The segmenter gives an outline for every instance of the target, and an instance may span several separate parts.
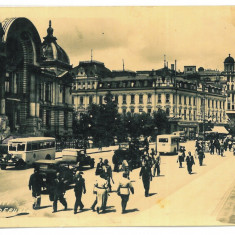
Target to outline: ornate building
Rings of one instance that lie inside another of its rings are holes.
[[[12,134],[23,135],[52,135],[54,136],[72,133],[72,103],[71,88],[72,76],[70,73],[71,68],[68,56],[62,48],[57,44],[56,37],[53,36],[53,31],[50,21],[47,35],[42,43],[37,30],[31,21],[25,18],[12,18],[4,20],[0,29],[2,37],[0,46],[1,50],[0,58],[2,62],[0,74],[1,83],[0,106],[1,104],[0,112],[1,120],[4,120],[9,125]]]
[[[170,132],[184,130],[189,137],[193,137],[198,133],[203,131],[202,125],[207,122],[213,116],[212,122],[221,125],[225,124],[227,119],[225,110],[226,106],[225,104],[226,100],[225,91],[222,86],[215,84],[208,84],[191,76],[189,80],[182,74],[177,73],[173,70],[165,67],[163,69],[150,71],[140,71],[136,72],[130,71],[114,71],[111,76],[96,76],[96,81],[93,86],[89,85],[93,82],[94,77],[84,76],[81,84],[81,80],[77,75],[74,81],[73,90],[73,101],[75,108],[80,112],[85,111],[90,103],[102,104],[104,101],[104,97],[109,90],[112,93],[118,105],[118,112],[124,114],[128,112],[135,113],[140,113],[145,112],[151,114],[159,109],[164,109],[171,123]]]
[[[227,86],[227,114],[229,118],[235,120],[235,76],[234,65],[235,61],[234,61],[233,57],[230,56],[230,53],[229,56],[225,59],[224,64],[224,70],[222,74],[223,74],[225,82],[227,83],[225,83]]]

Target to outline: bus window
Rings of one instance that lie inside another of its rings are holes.
[[[39,143],[32,143],[32,150],[38,150],[38,146],[39,148],[38,144]]]
[[[44,149],[45,147],[44,146],[44,142],[40,142],[39,144],[38,142],[39,149]]]
[[[55,146],[55,142],[51,142],[51,148],[54,148]]]
[[[16,144],[10,144],[9,147],[9,151],[16,151]]]
[[[164,143],[168,143],[168,138],[159,138],[159,142]]]
[[[27,143],[27,151],[31,151],[32,149],[32,144],[31,143]]]
[[[51,146],[50,142],[46,142],[45,145],[46,148],[50,148]]]
[[[21,143],[23,144],[19,143],[17,147],[17,151],[25,151],[25,144]]]

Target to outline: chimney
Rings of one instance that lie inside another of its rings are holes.
[[[171,70],[174,70],[174,64],[171,64]]]

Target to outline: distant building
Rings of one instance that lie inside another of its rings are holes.
[[[196,66],[184,66],[184,73],[187,74],[192,74],[196,73]]]
[[[91,103],[101,104],[104,102],[104,98],[108,91],[110,91],[118,105],[118,112],[125,115],[128,112],[133,113],[140,113],[145,112],[151,115],[159,109],[165,110],[171,124],[169,128],[171,132],[180,130],[184,130],[189,137],[193,137],[202,130],[203,122],[208,122],[209,117],[214,117],[213,122],[222,125],[226,123],[226,115],[225,108],[226,97],[224,89],[219,85],[211,85],[201,82],[196,79],[188,79],[165,66],[164,68],[158,70],[146,71],[125,71],[113,72],[111,76],[107,76],[97,75],[95,86],[89,86],[94,78],[89,77],[83,78],[83,86],[76,85],[81,82],[78,77],[74,80],[73,93],[74,107],[79,111],[85,112]]]
[[[68,56],[62,48],[57,44],[56,37],[53,36],[53,30],[50,22],[47,34],[42,44],[37,30],[31,21],[25,18],[19,18],[12,18],[4,20],[0,28],[2,39],[0,43],[1,52],[0,56],[1,62],[0,81],[0,116],[10,128],[11,134],[16,135],[55,135],[53,136],[68,134],[72,134],[72,98],[71,94],[72,90],[72,77],[70,73],[71,68]]]
[[[235,79],[234,62],[235,64],[233,57],[230,56],[230,53],[229,55],[224,61],[224,70],[222,74],[226,83],[227,87],[227,105],[226,110],[227,108],[227,113],[228,117],[234,120],[235,120]]]

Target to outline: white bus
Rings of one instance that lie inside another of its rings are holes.
[[[21,138],[13,139],[8,142],[8,152],[10,156],[4,161],[0,163],[1,165],[1,169],[6,169],[7,166],[23,166],[26,165],[24,164],[31,165],[37,160],[42,159],[50,159],[54,160],[55,158],[55,152],[56,148],[55,143],[55,138],[45,137],[30,137],[26,138]]]
[[[157,152],[162,153],[172,153],[177,154],[179,149],[179,147],[180,137],[175,135],[158,135],[157,138],[156,144],[156,148]]]

